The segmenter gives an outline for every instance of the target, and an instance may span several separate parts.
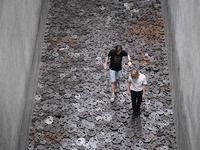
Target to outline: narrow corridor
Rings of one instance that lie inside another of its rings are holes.
[[[51,0],[46,25],[44,44],[41,56],[40,70],[33,114],[32,119],[32,125],[30,129],[28,150],[134,150],[177,150],[171,98],[170,91],[167,57],[164,40],[164,32],[160,0],[55,0]],[[118,44],[122,45],[123,49],[131,55],[132,65],[129,69],[127,63],[127,59],[123,59],[123,73],[118,86],[116,99],[114,103],[110,103],[111,90],[109,80],[109,71],[104,71],[103,64],[108,52]],[[146,75],[148,84],[146,88],[146,96],[142,104],[142,110],[141,115],[133,120],[131,116],[132,112],[132,107],[130,97],[126,95],[128,76],[131,69],[137,69],[142,73]]]

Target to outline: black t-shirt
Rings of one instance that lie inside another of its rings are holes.
[[[128,55],[127,52],[122,50],[120,54],[118,55],[117,56],[116,50],[111,50],[108,55],[109,58],[110,56],[110,69],[113,70],[117,71],[122,70],[122,58],[123,56],[127,56]]]

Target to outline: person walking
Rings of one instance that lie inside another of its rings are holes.
[[[131,66],[132,63],[131,62],[130,56],[126,51],[122,50],[122,46],[121,45],[117,45],[115,48],[115,50],[111,50],[107,56],[105,60],[104,69],[107,70],[107,63],[110,56],[110,67],[109,65],[110,73],[111,90],[111,97],[110,101],[113,102],[114,102],[115,96],[115,91],[120,75],[121,77],[122,71],[122,58],[123,56],[127,56],[128,60],[128,66]]]
[[[131,94],[132,105],[133,113],[132,117],[134,118],[139,115],[140,115],[141,111],[140,113],[140,107],[142,100],[143,99],[144,99],[145,94],[145,90],[147,83],[146,76],[138,71],[139,70],[132,70],[129,76],[128,81],[127,95],[129,96]]]

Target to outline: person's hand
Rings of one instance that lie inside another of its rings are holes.
[[[144,95],[143,93],[142,98],[144,101]]]
[[[133,64],[129,61],[128,64],[129,67]]]
[[[107,72],[107,66],[108,65],[104,64],[104,68]]]
[[[129,96],[130,95],[130,91],[128,89],[127,91],[127,95]]]

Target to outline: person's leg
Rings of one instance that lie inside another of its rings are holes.
[[[136,103],[136,93],[135,92],[131,90],[131,96],[132,104],[133,114],[133,118],[137,110]]]
[[[111,89],[111,102],[113,102],[115,97],[114,92],[115,92],[115,88],[116,76],[116,71],[112,70],[110,70],[110,75]]]
[[[112,95],[114,95],[115,89],[115,82],[111,82],[111,91]]]
[[[118,78],[114,84],[115,84],[115,88],[116,87],[119,80]]]
[[[141,92],[137,92],[137,96],[135,97],[137,97],[136,110],[136,115],[140,115],[140,108],[142,101],[142,97],[143,91],[139,91]]]
[[[113,102],[114,102],[115,98],[115,82],[111,82],[111,97],[110,101]]]
[[[119,79],[115,81],[114,84],[115,85],[114,90],[115,94],[117,91],[117,86]]]
[[[116,75],[115,88],[116,89],[119,79],[122,73],[122,70],[118,71],[116,71]]]

